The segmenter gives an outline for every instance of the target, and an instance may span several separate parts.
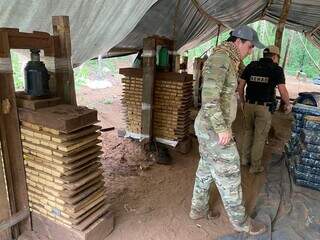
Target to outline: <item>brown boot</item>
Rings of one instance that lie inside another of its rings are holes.
[[[208,220],[212,220],[216,219],[220,217],[220,212],[218,211],[208,210],[210,211],[199,212],[195,210],[191,209],[190,214],[189,212],[189,217],[193,220],[198,220],[203,218],[207,218]]]
[[[196,210],[192,209],[191,210],[189,214],[189,217],[193,220],[197,220],[207,217],[208,211],[202,211],[200,212]]]
[[[261,223],[260,221],[249,218],[248,218],[245,223],[241,226],[234,226],[234,229],[239,232],[245,232],[251,235],[258,235],[264,233],[266,230],[267,229],[265,224]]]

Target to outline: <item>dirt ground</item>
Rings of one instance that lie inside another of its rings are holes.
[[[198,240],[215,239],[220,236],[234,232],[225,213],[217,190],[213,188],[211,206],[222,214],[219,218],[211,221],[205,220],[192,221],[188,218],[196,168],[199,157],[196,137],[192,138],[193,146],[189,153],[184,155],[174,151],[170,152],[174,162],[171,166],[155,165],[153,156],[146,153],[136,141],[118,137],[117,130],[125,127],[122,117],[121,108],[121,82],[115,82],[111,88],[93,90],[83,86],[78,93],[78,104],[87,106],[98,110],[102,128],[114,126],[114,131],[102,133],[103,143],[103,152],[102,161],[105,172],[105,178],[108,202],[111,203],[115,218],[115,229],[108,239],[113,240],[163,240],[167,239]],[[269,138],[269,144],[265,146],[264,162],[268,161],[273,153],[281,153],[285,143],[290,133],[291,116],[277,113],[273,117],[273,125],[276,132]],[[249,174],[247,168],[242,168],[242,184],[247,208],[250,214],[253,210],[256,196],[264,180],[264,174],[253,176]],[[320,91],[320,86],[303,81],[298,81],[293,77],[288,77],[287,84],[291,97],[295,97],[299,91]],[[237,142],[241,144],[242,124],[241,115],[238,115],[235,125]]]

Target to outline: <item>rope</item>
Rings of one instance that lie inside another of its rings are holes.
[[[205,17],[209,20],[219,25],[220,25],[227,27],[224,24],[217,19],[213,17],[204,10],[201,6],[197,0],[191,0],[191,1],[193,4],[197,9],[201,15]]]
[[[319,24],[308,34],[313,35],[319,28],[320,30],[320,24]]]
[[[269,0],[266,5],[262,11],[262,13],[260,19],[260,20],[265,17],[265,16],[267,12],[267,11],[273,2],[273,0]]]

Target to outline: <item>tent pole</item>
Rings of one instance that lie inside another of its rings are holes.
[[[286,61],[287,63],[288,54],[290,46],[293,36],[293,32],[290,32],[290,35],[288,39],[286,47],[283,61],[282,66],[283,69],[285,69]]]
[[[292,0],[284,0],[282,11],[277,27],[275,42],[275,44],[279,49],[279,50],[281,54],[281,49],[283,33],[286,21],[287,21],[288,14],[289,12],[290,6],[292,2]]]
[[[220,23],[218,26],[218,30],[216,42],[216,46],[218,46],[220,33],[221,27]]]

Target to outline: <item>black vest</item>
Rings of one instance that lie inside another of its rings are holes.
[[[272,59],[268,58],[262,58],[258,61],[254,61],[249,64],[243,72],[242,77],[246,81],[247,85],[246,92],[246,99],[252,101],[267,102],[271,102],[275,100],[275,87],[281,83],[285,83],[284,74],[282,68],[277,65],[278,64],[273,63]]]

